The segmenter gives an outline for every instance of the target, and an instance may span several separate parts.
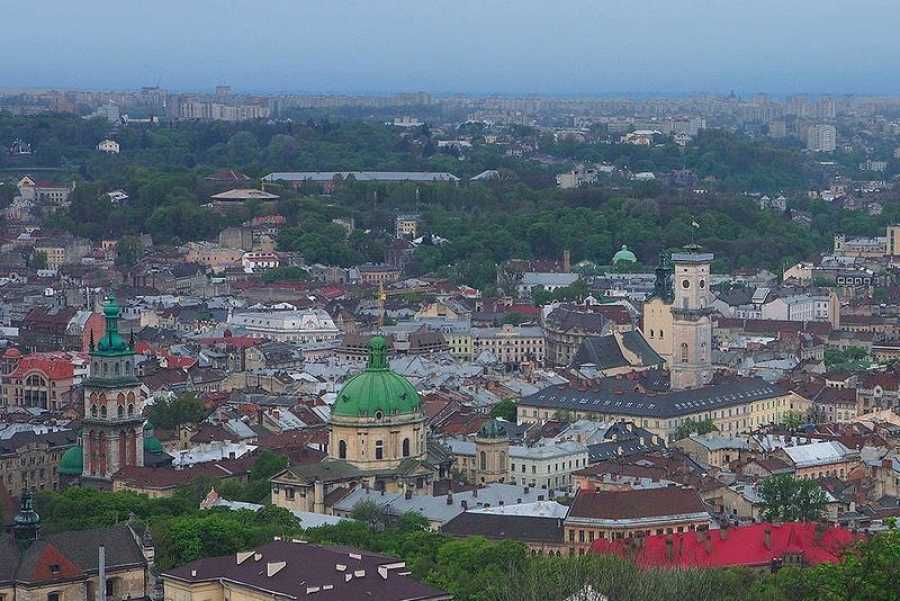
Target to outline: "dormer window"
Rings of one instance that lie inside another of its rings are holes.
[[[58,575],[61,571],[60,565],[58,564],[50,564],[48,567],[51,574],[52,575]]]

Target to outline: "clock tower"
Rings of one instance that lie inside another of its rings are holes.
[[[695,246],[684,252],[672,253],[673,272],[672,337],[672,352],[670,364],[671,389],[676,390],[695,388],[709,384],[712,378],[711,357],[711,345],[712,331],[711,322],[710,265],[714,257],[712,253],[702,252]]]
[[[106,321],[106,332],[96,346],[92,337],[90,345],[90,376],[84,383],[84,413],[82,439],[83,453],[83,479],[109,481],[116,472],[125,466],[144,466],[143,423],[143,401],[140,394],[140,383],[135,376],[135,367],[133,341],[126,341],[118,332],[119,307],[111,296],[104,305],[103,310]]]

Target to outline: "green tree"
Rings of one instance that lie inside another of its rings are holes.
[[[512,399],[505,399],[494,405],[491,410],[490,417],[495,418],[500,418],[513,423],[517,423],[517,407],[516,402]]]
[[[826,494],[815,481],[796,478],[789,474],[768,477],[758,484],[758,492],[763,501],[765,519],[769,521],[815,521],[821,518],[827,502]]]
[[[705,434],[717,431],[717,427],[712,419],[708,419],[696,421],[689,418],[676,428],[673,436],[675,440],[686,438],[694,434]]]
[[[183,424],[199,423],[207,414],[203,403],[193,392],[181,395],[159,395],[148,411],[148,417],[156,427],[168,430],[173,429]]]
[[[133,236],[126,236],[119,240],[116,246],[116,255],[115,264],[124,267],[133,267],[141,257],[143,252],[143,244],[140,238],[132,235]]]
[[[42,251],[35,251],[32,256],[32,262],[31,264],[34,269],[46,269],[48,266],[48,258],[46,252]]]
[[[270,283],[279,282],[297,282],[309,280],[309,273],[300,267],[292,266],[285,266],[272,269],[264,272],[261,278],[264,282]]]

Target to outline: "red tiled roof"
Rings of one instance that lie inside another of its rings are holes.
[[[42,551],[30,575],[31,582],[43,582],[55,580],[60,580],[78,577],[82,574],[82,570],[77,566],[67,557],[53,544],[48,544]],[[53,565],[54,569],[50,570]]]
[[[755,566],[768,566],[773,558],[781,558],[786,554],[801,554],[806,564],[838,563],[845,549],[859,538],[846,529],[829,527],[822,529],[815,523],[789,523],[778,525],[763,523],[720,531],[692,532],[679,534],[651,536],[640,539],[597,540],[592,546],[592,552],[599,554],[612,554],[630,558],[640,567],[666,567],[677,568],[700,567]],[[766,544],[766,530],[770,531],[770,543]]]
[[[32,371],[37,370],[44,374],[51,380],[62,380],[74,377],[74,369],[70,359],[67,357],[59,357],[51,355],[34,354],[23,357],[18,362],[15,369],[9,375],[10,378],[23,378],[28,373]]]

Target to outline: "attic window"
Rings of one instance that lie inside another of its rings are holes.
[[[61,569],[59,564],[50,564],[49,566],[49,570],[52,575],[56,575],[60,573]]]

